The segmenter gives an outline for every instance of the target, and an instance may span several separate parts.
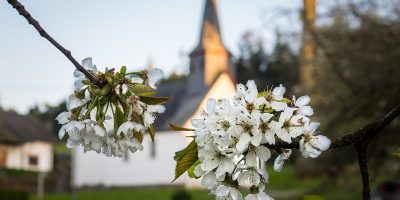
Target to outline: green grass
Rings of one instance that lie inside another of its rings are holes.
[[[99,191],[89,191],[79,192],[78,197],[79,200],[171,200],[173,193],[182,189],[164,188],[136,188],[134,189],[111,189]],[[204,190],[187,190],[191,196],[193,200],[213,200],[214,198],[208,194],[208,192]],[[49,194],[44,196],[44,200],[71,200],[71,194]],[[38,200],[36,197],[32,196],[30,200]]]
[[[294,166],[290,165],[285,165],[280,173],[273,170],[272,166],[268,166],[267,169],[269,173],[269,182],[270,182],[267,187],[273,189],[282,189],[301,190],[305,191],[314,189],[320,185],[322,181],[322,179],[314,178],[305,178],[301,179],[296,177],[295,174],[294,170]]]
[[[288,164],[284,166],[282,172],[276,172],[272,169],[268,167],[269,177],[269,183],[267,186],[267,192],[276,199],[283,200],[294,200],[303,199],[303,195],[318,195],[325,198],[326,200],[345,199],[361,199],[358,179],[352,181],[350,185],[355,187],[344,186],[340,184],[336,184],[334,180],[329,180],[325,177],[302,178],[302,179],[295,176],[295,167]],[[120,189],[115,188],[111,189],[102,189],[86,191],[82,191],[78,193],[78,199],[81,200],[161,200],[171,200],[174,193],[183,189],[181,188],[128,188]],[[190,194],[192,198],[191,200],[212,200],[215,198],[207,193],[210,193],[206,190],[194,189],[185,190]],[[71,194],[47,194],[43,200],[71,200]],[[38,200],[33,195],[30,200]]]
[[[0,169],[0,175],[1,175],[9,177],[33,177],[37,176],[38,173],[37,172],[21,170],[13,169]]]

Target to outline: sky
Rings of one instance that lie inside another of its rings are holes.
[[[39,0],[32,1],[21,0],[27,9],[40,23],[45,30],[62,45],[71,51],[73,56],[79,61],[91,56],[99,69],[127,66],[129,71],[144,69],[151,61],[154,67],[162,68],[167,74],[174,70],[181,71],[187,67],[188,53],[194,48],[198,41],[205,0],[121,0],[117,1],[95,0],[71,0],[67,1]],[[73,89],[73,74],[74,67],[59,51],[37,33],[35,29],[5,1],[0,1],[0,106],[6,109],[13,109],[21,113],[26,113],[30,107],[37,105],[42,106],[46,104],[54,105],[64,100]],[[253,31],[262,37],[267,48],[271,48],[275,40],[274,36],[277,27],[281,30],[299,28],[297,16],[283,19],[278,17],[281,9],[296,12],[300,9],[302,0],[219,0],[218,4],[220,25],[224,42],[226,46],[234,55],[238,55],[238,44],[242,35],[247,31]]]

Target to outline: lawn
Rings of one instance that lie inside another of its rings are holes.
[[[81,200],[144,200],[170,200],[176,192],[182,191],[182,189],[176,188],[133,188],[129,189],[125,188],[126,189],[108,189],[92,191],[82,191],[78,193],[78,199]],[[301,199],[302,195],[316,187],[320,184],[320,180],[299,180],[294,177],[294,170],[292,166],[288,165],[279,173],[275,172],[271,169],[267,169],[270,173],[270,181],[271,183],[268,187],[274,196],[279,199]],[[191,200],[214,200],[213,196],[208,195],[208,191],[197,189],[189,189],[191,190],[186,190],[192,198]],[[43,200],[71,200],[71,194],[47,194]],[[37,200],[33,195],[31,200]]]
[[[133,189],[113,189],[98,191],[89,191],[81,192],[77,195],[79,200],[168,200],[172,199],[173,194],[178,191],[182,191],[180,189],[170,188],[137,188]],[[208,192],[204,190],[188,190],[188,192],[192,198],[192,200],[213,200],[214,198],[208,194]],[[71,200],[71,194],[47,194],[43,200]],[[32,196],[31,200],[39,200]]]
[[[290,165],[285,165],[282,171],[278,173],[272,169],[268,168],[270,184],[267,187],[267,192],[276,199],[283,200],[295,200],[302,199],[304,195],[318,195],[323,197],[327,200],[334,199],[360,199],[359,188],[340,188],[330,181],[326,181],[324,177],[316,178],[299,179],[295,175],[294,167]],[[157,200],[172,200],[173,195],[182,190],[181,188],[113,188],[111,189],[80,191],[78,194],[78,200]],[[208,191],[199,189],[189,189],[185,191],[191,196],[191,200],[213,200],[214,196],[208,195]],[[43,200],[71,200],[71,194],[46,194]],[[37,200],[37,198],[32,195],[31,200]],[[360,183],[357,182],[356,185]]]

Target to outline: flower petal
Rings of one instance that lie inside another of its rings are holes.
[[[303,134],[304,130],[304,128],[302,127],[290,127],[289,130],[290,130],[289,132],[291,137],[294,138],[295,138]]]
[[[277,136],[282,140],[287,143],[291,143],[292,142],[291,140],[291,136],[288,132],[283,129],[279,130],[277,130],[276,133]]]
[[[309,106],[303,106],[299,108],[298,113],[302,115],[309,116],[313,115],[314,114],[313,109]]]
[[[287,104],[283,102],[278,102],[275,101],[271,102],[271,108],[277,111],[281,111],[284,110],[287,106]]]
[[[317,135],[319,136],[315,136],[311,139],[310,143],[315,147],[323,151],[327,150],[327,148],[328,150],[331,143],[331,140],[327,138],[328,137],[321,135]]]
[[[296,101],[295,104],[296,107],[301,107],[307,105],[310,101],[310,97],[307,95],[299,97]]]
[[[262,138],[262,135],[263,134],[259,133],[254,135],[251,137],[251,144],[254,146],[259,146],[261,142]]]
[[[275,87],[272,92],[272,93],[276,100],[278,100],[282,99],[284,94],[286,90],[285,87],[282,86],[284,85],[280,84],[279,87]]]
[[[83,67],[88,70],[91,70],[93,66],[92,62],[92,58],[90,57],[88,57],[83,60],[82,61],[82,67]]]
[[[263,146],[259,146],[255,148],[255,151],[257,155],[261,160],[266,161],[271,157],[271,153],[269,149],[267,147]]]
[[[249,142],[250,144],[251,136],[245,133],[241,135],[237,144],[236,143],[236,147],[239,152],[243,152],[248,146]]]
[[[284,162],[283,157],[284,156],[280,155],[275,159],[274,164],[274,166],[273,167],[275,171],[280,172],[282,169]]]
[[[132,74],[131,76],[130,74],[130,78],[133,83],[137,83],[142,84],[144,80],[139,76],[135,74]]]
[[[257,167],[257,159],[256,155],[257,156],[255,151],[251,150],[250,150],[245,157],[246,165],[250,167]]]
[[[211,114],[215,112],[216,104],[216,100],[214,98],[210,98],[206,103],[206,110],[208,114]]]
[[[214,172],[210,172],[208,173],[203,176],[201,181],[201,185],[207,188],[207,189],[211,189],[217,185],[218,181],[216,176]]]
[[[309,122],[308,128],[310,132],[310,133],[314,133],[317,129],[319,127],[320,123],[316,122],[311,122],[310,124]]]
[[[56,118],[56,120],[57,120],[59,124],[64,124],[70,121],[70,118],[72,114],[70,113],[72,112],[63,112],[59,114]]]

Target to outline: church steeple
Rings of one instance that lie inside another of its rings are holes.
[[[234,71],[232,66],[232,56],[230,52],[224,47],[221,34],[217,8],[217,0],[205,0],[205,6],[199,42],[195,49],[191,52],[190,57],[191,61],[190,66],[189,85],[194,86],[200,88],[204,88],[204,86],[209,86],[217,77],[221,72],[228,71],[234,75]]]
[[[218,16],[217,5],[216,0],[206,0],[205,10],[204,13],[200,38],[198,46],[194,51],[199,50],[211,49],[216,48],[225,48],[223,45],[222,41],[220,28]]]

